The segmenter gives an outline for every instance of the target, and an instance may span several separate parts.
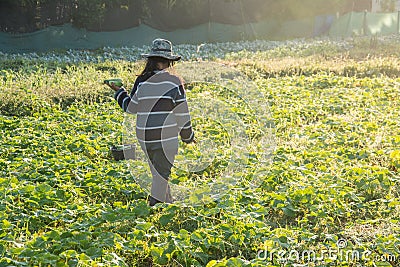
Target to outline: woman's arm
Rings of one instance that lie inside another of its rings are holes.
[[[113,83],[109,84],[109,87],[113,89],[115,92],[114,98],[116,99],[119,105],[124,111],[128,113],[135,114],[137,113],[137,107],[138,101],[136,91],[137,93],[137,89],[139,82],[137,78],[136,80],[130,96],[124,87],[119,87],[113,84]]]
[[[186,94],[182,84],[181,86],[180,84],[177,94],[175,98],[175,107],[173,111],[176,117],[176,119],[180,133],[181,138],[183,142],[188,143],[190,143],[194,141],[194,132],[191,125],[191,120],[188,105],[186,99]]]
[[[122,87],[115,93],[114,97],[117,101],[119,105],[124,111],[125,112],[132,114],[136,114],[137,112],[137,108],[138,102],[137,95],[135,92],[132,97],[127,94],[129,93],[125,90],[126,89]]]

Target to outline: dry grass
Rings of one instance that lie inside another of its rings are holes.
[[[394,223],[389,220],[385,220],[381,219],[367,223],[355,223],[349,226],[344,230],[344,234],[351,239],[359,241],[359,242],[375,240],[381,236],[389,236],[397,234],[400,230],[400,226],[396,223]]]
[[[260,58],[256,60],[244,58],[236,61],[231,61],[221,60],[220,62],[240,69],[252,78],[260,77],[265,78],[300,75],[309,76],[321,73],[333,73],[337,75],[351,77],[351,76],[362,77],[374,77],[387,76],[393,78],[400,76],[400,59],[396,57],[372,58],[372,57],[359,60],[349,57],[325,58],[321,56],[315,55],[313,56],[295,58],[291,57],[277,58]]]

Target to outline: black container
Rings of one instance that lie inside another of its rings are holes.
[[[118,160],[136,159],[136,146],[133,144],[124,144],[126,145],[112,146],[110,149],[112,155],[115,160],[120,161]]]

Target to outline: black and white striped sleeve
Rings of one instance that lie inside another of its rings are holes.
[[[131,98],[128,93],[123,87],[117,91],[114,96],[117,101],[119,105],[124,111],[125,112],[132,114],[136,114],[137,112],[137,108],[138,102],[137,95],[138,94],[134,93]]]
[[[177,91],[177,92],[176,96],[174,100],[175,102],[175,106],[173,111],[175,115],[179,130],[182,141],[186,143],[191,143],[194,139],[194,132],[192,128],[190,115],[188,105],[186,99],[186,94],[182,85],[180,85]]]

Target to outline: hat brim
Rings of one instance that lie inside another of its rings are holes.
[[[149,54],[141,54],[141,56],[148,58],[155,57],[159,57],[174,61],[177,61],[181,59],[181,56],[177,55],[169,55],[163,54],[151,53]]]

